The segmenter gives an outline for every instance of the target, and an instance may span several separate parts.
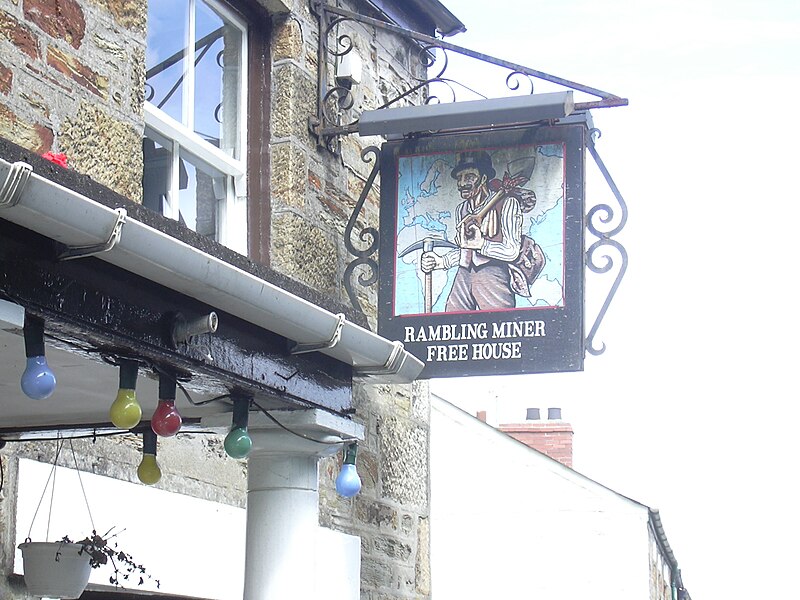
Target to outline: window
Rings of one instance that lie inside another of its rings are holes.
[[[211,237],[244,255],[248,253],[247,219],[249,36],[248,22],[241,13],[216,0],[172,0],[148,3],[147,69],[146,80],[143,197],[143,205],[178,221],[201,234]]]

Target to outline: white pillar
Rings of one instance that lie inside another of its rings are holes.
[[[321,571],[316,565],[319,497],[318,490],[318,458],[339,451],[342,438],[363,438],[363,427],[352,421],[318,410],[273,413],[284,426],[296,433],[290,433],[260,415],[252,415],[248,431],[253,441],[253,450],[248,458],[248,488],[244,600],[314,600],[317,589],[325,589],[316,579]]]

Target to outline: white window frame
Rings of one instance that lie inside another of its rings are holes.
[[[193,49],[186,60],[182,94],[184,123],[179,122],[149,101],[144,105],[145,135],[171,151],[173,162],[171,171],[172,176],[164,208],[165,216],[175,219],[179,219],[179,159],[181,155],[187,156],[190,162],[213,175],[226,178],[225,195],[218,205],[217,216],[217,233],[219,242],[243,254],[247,255],[247,235],[241,235],[242,231],[247,231],[246,188],[247,163],[248,33],[248,23],[228,7],[214,0],[189,0],[189,24],[184,47]],[[199,1],[204,2],[240,30],[241,40],[237,108],[240,115],[236,159],[204,140],[194,132],[195,82],[194,46],[196,6]]]

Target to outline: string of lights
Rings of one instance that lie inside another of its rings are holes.
[[[343,437],[338,441],[318,439],[288,427],[252,398],[241,393],[231,392],[201,401],[195,400],[175,372],[146,359],[82,345],[48,334],[53,339],[64,345],[71,346],[85,353],[97,353],[104,362],[119,369],[119,386],[116,397],[109,409],[109,420],[119,431],[70,436],[70,439],[93,438],[132,433],[143,435],[142,460],[137,470],[138,480],[150,486],[161,480],[161,470],[156,459],[158,438],[175,436],[181,431],[183,420],[175,405],[176,390],[180,389],[187,402],[193,406],[201,406],[215,402],[229,401],[232,408],[232,424],[223,444],[227,454],[234,459],[245,459],[250,453],[254,444],[248,432],[249,413],[254,408],[284,431],[308,441],[328,446],[341,444],[345,450],[342,468],[336,483],[337,491],[347,498],[360,491],[361,483],[355,468],[357,440]],[[25,312],[23,329],[26,357],[26,368],[21,378],[21,390],[32,399],[45,399],[55,391],[56,378],[46,361],[44,339],[45,333],[44,320]],[[149,369],[159,377],[158,405],[147,426],[141,426],[142,408],[136,396],[136,385],[140,369],[144,367]],[[35,438],[40,441],[51,439],[63,444],[64,437],[60,435],[54,438]],[[276,390],[276,396],[293,396],[284,390]],[[0,439],[0,447],[10,440]],[[4,478],[3,467],[0,463],[0,475]],[[1,286],[0,293],[9,296]],[[0,479],[1,490],[4,479]]]

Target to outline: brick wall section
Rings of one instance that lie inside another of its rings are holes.
[[[85,23],[84,12],[75,0],[25,0],[23,4],[25,18],[34,23],[45,32],[53,37],[63,39],[76,49],[80,47],[85,33]]]
[[[538,422],[519,424],[499,424],[498,429],[530,447],[545,454],[571,468],[573,466],[572,455],[573,428],[570,424],[560,421],[543,421]]]

